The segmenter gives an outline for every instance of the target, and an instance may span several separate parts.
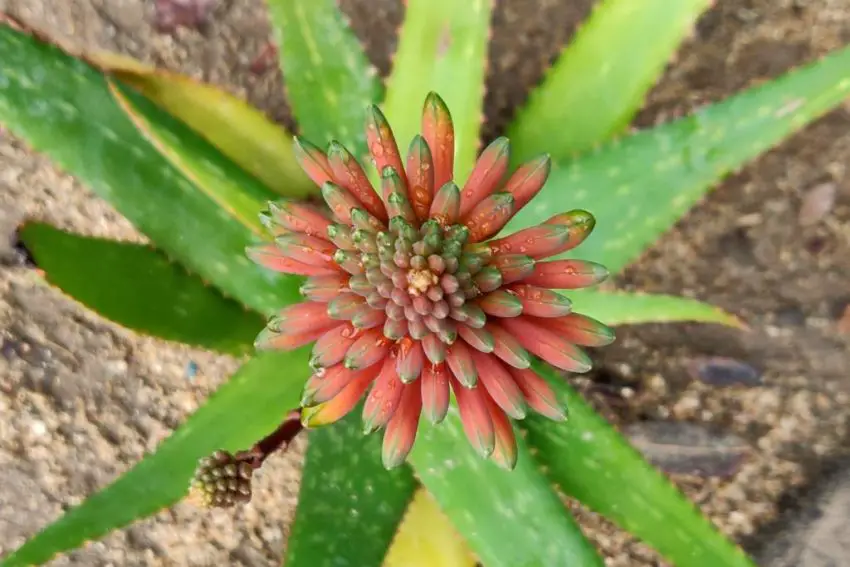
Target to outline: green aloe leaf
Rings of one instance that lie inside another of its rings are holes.
[[[249,353],[254,338],[266,322],[257,312],[248,311],[239,303],[227,298],[182,267],[168,260],[163,253],[149,246],[72,234],[43,223],[29,222],[19,230],[18,236],[44,274],[47,281],[100,315],[137,332],[235,355]]]
[[[341,567],[380,567],[408,505],[414,495],[416,484],[408,466],[386,471],[381,460],[381,438],[379,434],[363,436],[360,412],[355,410],[339,422],[311,431],[294,525],[289,538],[285,563],[286,567]]]
[[[190,77],[167,71],[125,62],[124,58],[109,57],[102,54],[95,57],[95,62],[123,83],[131,85],[174,117],[178,118],[207,140],[232,162],[252,175],[278,194],[288,197],[301,198],[317,193],[318,189],[305,174],[294,157],[292,136],[282,127],[270,121],[262,112],[243,100],[215,86],[197,81]]]
[[[163,156],[199,189],[217,203],[222,210],[259,236],[264,234],[264,228],[259,219],[259,212],[264,209],[269,200],[273,200],[276,196],[255,178],[229,160],[209,142],[186,125],[142,98],[131,99],[131,89],[110,80],[109,86],[116,100],[139,130]]]
[[[286,299],[290,301],[297,297],[297,281],[259,270],[244,255],[245,246],[259,239],[254,233],[168,162],[142,135],[116,102],[103,75],[88,64],[66,54],[56,47],[0,24],[0,121],[35,149],[48,155],[58,165],[77,177],[114,206],[171,258],[249,307],[270,314]],[[167,114],[137,93],[128,93],[127,98],[136,107],[167,120]]]
[[[364,110],[369,104],[379,101],[381,85],[376,71],[367,58],[358,40],[348,27],[334,0],[267,0],[271,20],[287,91],[287,98],[302,135],[315,144],[323,145],[335,139],[357,155],[365,155]]]
[[[300,393],[308,373],[308,349],[287,353],[266,353],[247,362],[198,410],[152,453],[108,486],[65,514],[2,561],[2,567],[12,567],[44,563],[59,553],[79,547],[84,543],[156,512],[179,501],[185,496],[198,459],[220,449],[232,451],[249,448],[255,441],[273,431],[290,409],[298,406]]]
[[[610,325],[676,322],[692,322],[715,323],[744,329],[745,324],[737,317],[719,308],[693,299],[661,294],[648,294],[637,292],[605,291],[593,289],[564,291],[572,302],[575,311],[594,318]]]
[[[550,479],[567,494],[608,518],[658,551],[676,567],[755,567],[742,551],[723,536],[667,478],[648,464],[638,452],[582,399],[564,380],[549,368],[539,364],[534,367],[555,389],[562,404],[569,409],[570,419],[558,424],[534,415],[521,422],[528,434],[527,443],[536,450],[536,457]]]
[[[435,426],[422,424],[410,458],[417,475],[484,565],[491,567],[558,566],[574,565],[584,567],[603,566],[603,562],[539,469],[539,465],[531,455],[524,441],[518,437],[519,454],[516,468],[509,472],[476,454],[464,435],[456,406],[452,404],[445,422]]]
[[[574,38],[547,73],[544,82],[530,93],[527,105],[519,111],[509,130],[514,161],[518,163],[541,153],[549,153],[555,159],[564,159],[592,147],[624,129],[639,109],[646,95],[702,12],[710,6],[712,0],[642,0],[603,0],[597,4]]]
[[[843,48],[808,66],[793,71],[774,81],[746,91],[682,119],[605,144],[601,149],[555,168],[540,194],[513,219],[505,232],[543,222],[555,212],[573,208],[587,209],[596,216],[597,224],[593,234],[570,256],[590,259],[604,264],[615,273],[633,260],[662,233],[668,229],[719,180],[838,104],[850,94],[850,48]]]
[[[474,164],[479,143],[487,49],[491,20],[492,0],[408,0],[405,19],[400,32],[399,43],[387,89],[384,111],[393,129],[400,148],[405,152],[414,135],[419,132],[422,106],[429,91],[436,91],[443,99],[453,115],[455,133],[455,177],[458,183],[463,183]]]

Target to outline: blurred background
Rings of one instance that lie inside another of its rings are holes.
[[[850,461],[846,459],[850,405],[850,180],[850,107],[847,103],[728,179],[616,282],[620,287],[695,297],[740,315],[754,329],[749,335],[707,324],[620,328],[618,342],[600,352],[597,369],[575,382],[605,416],[618,425],[708,513],[714,522],[766,565],[811,567],[850,564]],[[0,127],[0,554],[7,552],[149,452],[237,366],[234,360],[137,336],[103,320],[43,285],[14,244],[15,227],[26,217],[37,217],[81,233],[141,241],[126,219]],[[0,0],[0,9],[79,47],[114,50],[227,87],[291,127],[276,60],[268,55],[269,30],[262,0]],[[850,0],[719,0],[703,17],[654,90],[634,124],[639,127],[666,121],[807,62],[850,42]],[[275,565],[284,546],[298,488],[302,441],[259,474],[254,490],[264,496],[239,509],[203,511],[183,504],[57,560],[54,565]],[[502,0],[496,3],[485,106],[484,143],[497,136],[590,9],[592,0]],[[340,4],[382,76],[388,72],[404,8],[400,0],[341,0]],[[613,566],[660,566],[656,554],[592,513],[579,511],[583,525]]]

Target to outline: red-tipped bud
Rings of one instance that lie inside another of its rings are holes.
[[[482,200],[497,190],[506,174],[509,163],[509,143],[507,138],[501,137],[495,140],[482,152],[461,192],[460,216],[465,216]]]
[[[494,317],[515,317],[521,314],[523,310],[523,305],[520,299],[516,295],[504,290],[499,289],[484,296],[479,300],[478,305],[482,308],[485,313]]]
[[[503,284],[506,284],[521,280],[529,275],[533,273],[535,262],[531,257],[520,254],[513,254],[509,255],[496,255],[491,262],[491,266],[495,267],[501,274]]]
[[[509,193],[514,197],[516,211],[523,208],[542,188],[551,170],[551,161],[548,155],[544,155],[528,162],[520,166],[509,179],[506,184],[504,190]]]
[[[273,203],[269,203],[269,211],[274,222],[288,231],[302,233],[312,236],[326,239],[327,229],[331,222],[323,212],[310,205],[290,200]]]
[[[554,333],[522,317],[504,319],[501,324],[509,332],[516,337],[519,343],[528,350],[550,364],[565,371],[580,373],[587,372],[592,366],[591,360],[582,350],[575,345],[566,341]]]
[[[367,109],[366,132],[366,139],[377,170],[381,172],[387,167],[394,169],[398,174],[402,183],[406,188],[407,182],[398,146],[392,131],[384,115],[376,105],[372,105]]]
[[[457,380],[452,379],[450,383],[455,394],[462,425],[466,435],[474,449],[483,457],[489,457],[493,452],[495,445],[495,437],[493,425],[484,397],[486,393],[481,385],[471,389],[463,385]]]
[[[574,248],[581,244],[591,233],[595,226],[595,219],[592,214],[583,210],[577,209],[554,216],[544,222],[548,225],[564,227],[568,232],[568,236],[564,242],[553,250],[547,257],[565,252]]]
[[[317,340],[313,348],[312,353],[311,364],[315,367],[329,367],[343,361],[346,353],[358,336],[358,331],[353,328],[350,324],[346,323],[333,328],[323,333],[321,337]]]
[[[364,405],[363,416],[364,432],[368,434],[385,426],[389,421],[401,401],[401,395],[405,386],[396,373],[394,363],[391,359],[387,358],[381,371],[377,377]]]
[[[615,340],[615,333],[611,328],[601,322],[587,316],[576,313],[572,313],[563,317],[552,319],[541,320],[539,323],[553,331],[566,340],[580,346],[588,346],[597,347],[609,345]]]
[[[337,421],[352,411],[362,397],[374,379],[374,375],[366,372],[357,372],[345,369],[350,372],[350,376],[342,390],[328,401],[315,405],[305,406],[301,413],[301,422],[306,427],[317,427],[330,424]]]
[[[434,196],[430,211],[430,217],[440,223],[441,226],[446,227],[451,225],[457,222],[459,209],[460,197],[457,186],[453,183],[449,182],[441,186]]]
[[[446,362],[455,377],[466,387],[472,387],[476,384],[478,377],[477,369],[471,356],[471,352],[465,342],[457,341],[448,348]]]
[[[485,328],[489,331],[494,338],[494,354],[508,365],[515,368],[525,369],[530,367],[531,363],[531,358],[527,350],[522,346],[518,340],[497,323],[488,323]]]
[[[494,255],[505,254],[522,254],[536,259],[545,258],[562,251],[570,238],[570,232],[567,227],[556,225],[542,225],[522,230],[503,238],[489,242],[490,249]]]
[[[605,280],[608,276],[608,271],[604,266],[592,262],[577,260],[559,260],[547,262],[538,262],[532,274],[526,277],[522,282],[541,287],[555,289],[577,289],[595,285]]]
[[[419,377],[425,362],[425,356],[420,341],[414,341],[408,338],[399,342],[396,361],[396,367],[399,378],[405,383],[411,383]]]
[[[387,220],[387,215],[382,203],[361,166],[350,152],[339,143],[334,141],[329,145],[328,156],[329,166],[333,174],[333,180],[340,186],[347,190],[362,203],[363,207],[370,213],[384,222]]]
[[[512,424],[505,414],[501,409],[493,400],[488,398],[486,401],[487,408],[493,425],[494,435],[494,449],[490,459],[503,469],[508,470],[512,470],[516,465],[518,456],[516,440]]]
[[[388,422],[382,445],[382,460],[385,468],[392,469],[402,464],[412,449],[418,428],[420,415],[422,408],[422,397],[417,384],[406,384],[402,392],[400,403]]]
[[[344,365],[348,368],[353,369],[360,369],[369,367],[383,360],[388,355],[392,342],[384,336],[380,329],[370,329],[363,332],[355,342],[351,346],[346,354],[344,361]]]
[[[322,186],[321,190],[323,198],[334,215],[343,223],[350,224],[352,220],[351,215],[352,210],[358,208],[360,204],[358,200],[346,190],[330,182],[326,182]]]
[[[286,256],[298,262],[320,267],[333,268],[333,258],[336,248],[331,242],[320,238],[298,233],[290,233],[278,237],[274,240],[279,250]]]
[[[445,417],[447,413],[449,405],[449,377],[448,370],[444,364],[430,364],[425,367],[422,375],[421,384],[421,390],[423,409],[426,418],[433,424],[441,422]]]
[[[350,276],[342,273],[337,273],[330,275],[309,277],[299,289],[300,293],[307,299],[314,302],[327,303],[342,293],[349,288]]]
[[[422,134],[431,151],[434,165],[434,179],[435,187],[441,187],[453,178],[454,152],[454,131],[452,119],[448,108],[445,103],[437,94],[432,92],[428,94],[424,106],[422,121]]]
[[[526,416],[527,410],[525,400],[521,391],[506,368],[499,360],[479,352],[473,350],[472,355],[479,372],[480,383],[484,386],[489,396],[506,413],[515,419],[522,419]]]
[[[294,140],[294,150],[296,159],[310,179],[318,186],[322,186],[323,184],[332,180],[333,176],[327,157],[319,148],[301,138],[297,137]]]
[[[522,305],[522,312],[526,315],[537,317],[552,318],[561,317],[570,313],[572,308],[572,304],[569,299],[551,290],[525,284],[519,284],[511,287],[510,291],[518,298]]]
[[[489,331],[483,328],[479,329],[475,329],[465,325],[460,325],[458,329],[459,336],[472,348],[484,353],[489,353],[493,352],[495,343],[493,336]]]
[[[545,379],[541,377],[531,369],[520,369],[508,367],[508,370],[512,375],[523,394],[529,407],[538,413],[555,421],[562,421],[566,419],[566,414],[562,406],[558,401],[556,395]]]
[[[322,266],[311,265],[299,262],[289,257],[275,245],[271,244],[264,244],[246,248],[246,254],[255,263],[271,270],[283,273],[306,276],[316,276],[331,275],[339,273],[339,269],[334,265]]]
[[[435,192],[433,160],[427,143],[422,136],[416,135],[412,141],[409,149],[406,169],[409,186],[408,188],[411,204],[419,220],[424,221],[428,219],[431,205]]]
[[[464,224],[469,228],[469,238],[471,242],[477,242],[495,235],[505,226],[518,208],[515,207],[514,198],[510,193],[503,192],[490,195],[478,203],[464,220]]]

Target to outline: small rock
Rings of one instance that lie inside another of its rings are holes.
[[[185,372],[186,377],[189,381],[193,381],[197,377],[198,371],[198,366],[196,362],[190,360],[187,364]]]
[[[20,358],[22,354],[22,349],[26,347],[25,343],[21,343],[9,337],[2,337],[0,340],[0,356],[7,360],[11,360],[13,357]]]
[[[174,31],[179,27],[184,27],[192,29],[197,29],[205,25],[217,0],[155,0],[155,26],[161,32],[169,33]]]
[[[694,379],[701,381],[712,386],[722,387],[735,386],[757,386],[762,383],[760,373],[753,367],[743,362],[734,359],[723,357],[700,357],[690,362],[689,370]]]
[[[32,338],[23,333],[18,329],[11,328],[6,332],[0,333],[0,356],[8,360],[19,359],[36,368],[45,368],[53,359],[53,353],[46,347],[40,344]]]
[[[258,75],[263,73],[273,66],[277,52],[277,46],[272,42],[268,42],[261,50],[251,63],[250,62],[249,68],[252,73]]]
[[[764,221],[762,213],[756,212],[758,213],[752,213],[740,216],[736,220],[736,226],[744,228],[752,228],[761,225]]]
[[[110,377],[117,377],[126,374],[128,368],[128,364],[126,360],[120,359],[111,359],[104,362],[104,368]]]
[[[812,188],[804,195],[798,217],[798,222],[803,226],[810,226],[815,224],[827,216],[831,211],[835,203],[836,193],[836,185],[833,183],[823,183]]]
[[[234,565],[242,565],[247,566],[256,565],[260,565],[267,562],[261,550],[248,539],[243,539],[239,546],[234,549],[230,552],[230,558]]]
[[[826,307],[828,317],[837,321],[843,317],[847,308],[850,308],[850,295],[840,295],[827,302]]]
[[[827,239],[819,236],[816,236],[809,239],[807,239],[804,245],[805,249],[811,254],[816,255],[820,254],[826,250],[830,243]]]
[[[801,509],[795,511],[780,520],[781,530],[771,538],[770,543],[764,547],[758,558],[758,564],[767,567],[837,567],[847,565],[847,559],[850,555],[850,525],[847,520],[850,509],[850,470],[846,461],[837,474],[822,481],[821,486],[804,504]]]
[[[34,437],[41,437],[45,435],[47,431],[47,426],[43,421],[39,420],[34,420],[30,425],[30,430]]]
[[[129,34],[140,33],[139,26],[145,21],[146,3],[128,2],[113,2],[100,2],[100,8],[107,22],[124,32]]]
[[[804,326],[806,322],[806,314],[797,306],[787,306],[781,308],[775,312],[776,321],[778,325],[789,327],[788,326],[798,327]]]
[[[844,310],[843,313],[836,323],[836,326],[839,332],[843,334],[850,334],[850,305],[847,305]]]
[[[749,451],[749,445],[737,435],[715,431],[697,423],[669,421],[648,421],[636,423],[625,428],[623,432],[633,445],[637,449],[654,465],[669,474],[688,474],[703,477],[728,477],[734,474],[742,464]]]
[[[754,245],[746,227],[736,227],[736,228],[719,237],[717,245],[719,250],[722,251],[723,256],[736,263],[748,266],[752,266],[758,264],[754,249]]]

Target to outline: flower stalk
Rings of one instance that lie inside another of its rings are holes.
[[[286,450],[303,428],[300,419],[300,410],[294,410],[289,412],[285,418],[274,431],[253,445],[250,449],[239,451],[234,454],[223,450],[218,450],[211,455],[200,460],[190,485],[190,496],[205,507],[231,507],[237,504],[250,502],[252,495],[251,483],[254,471],[260,468],[266,459],[273,453]]]

